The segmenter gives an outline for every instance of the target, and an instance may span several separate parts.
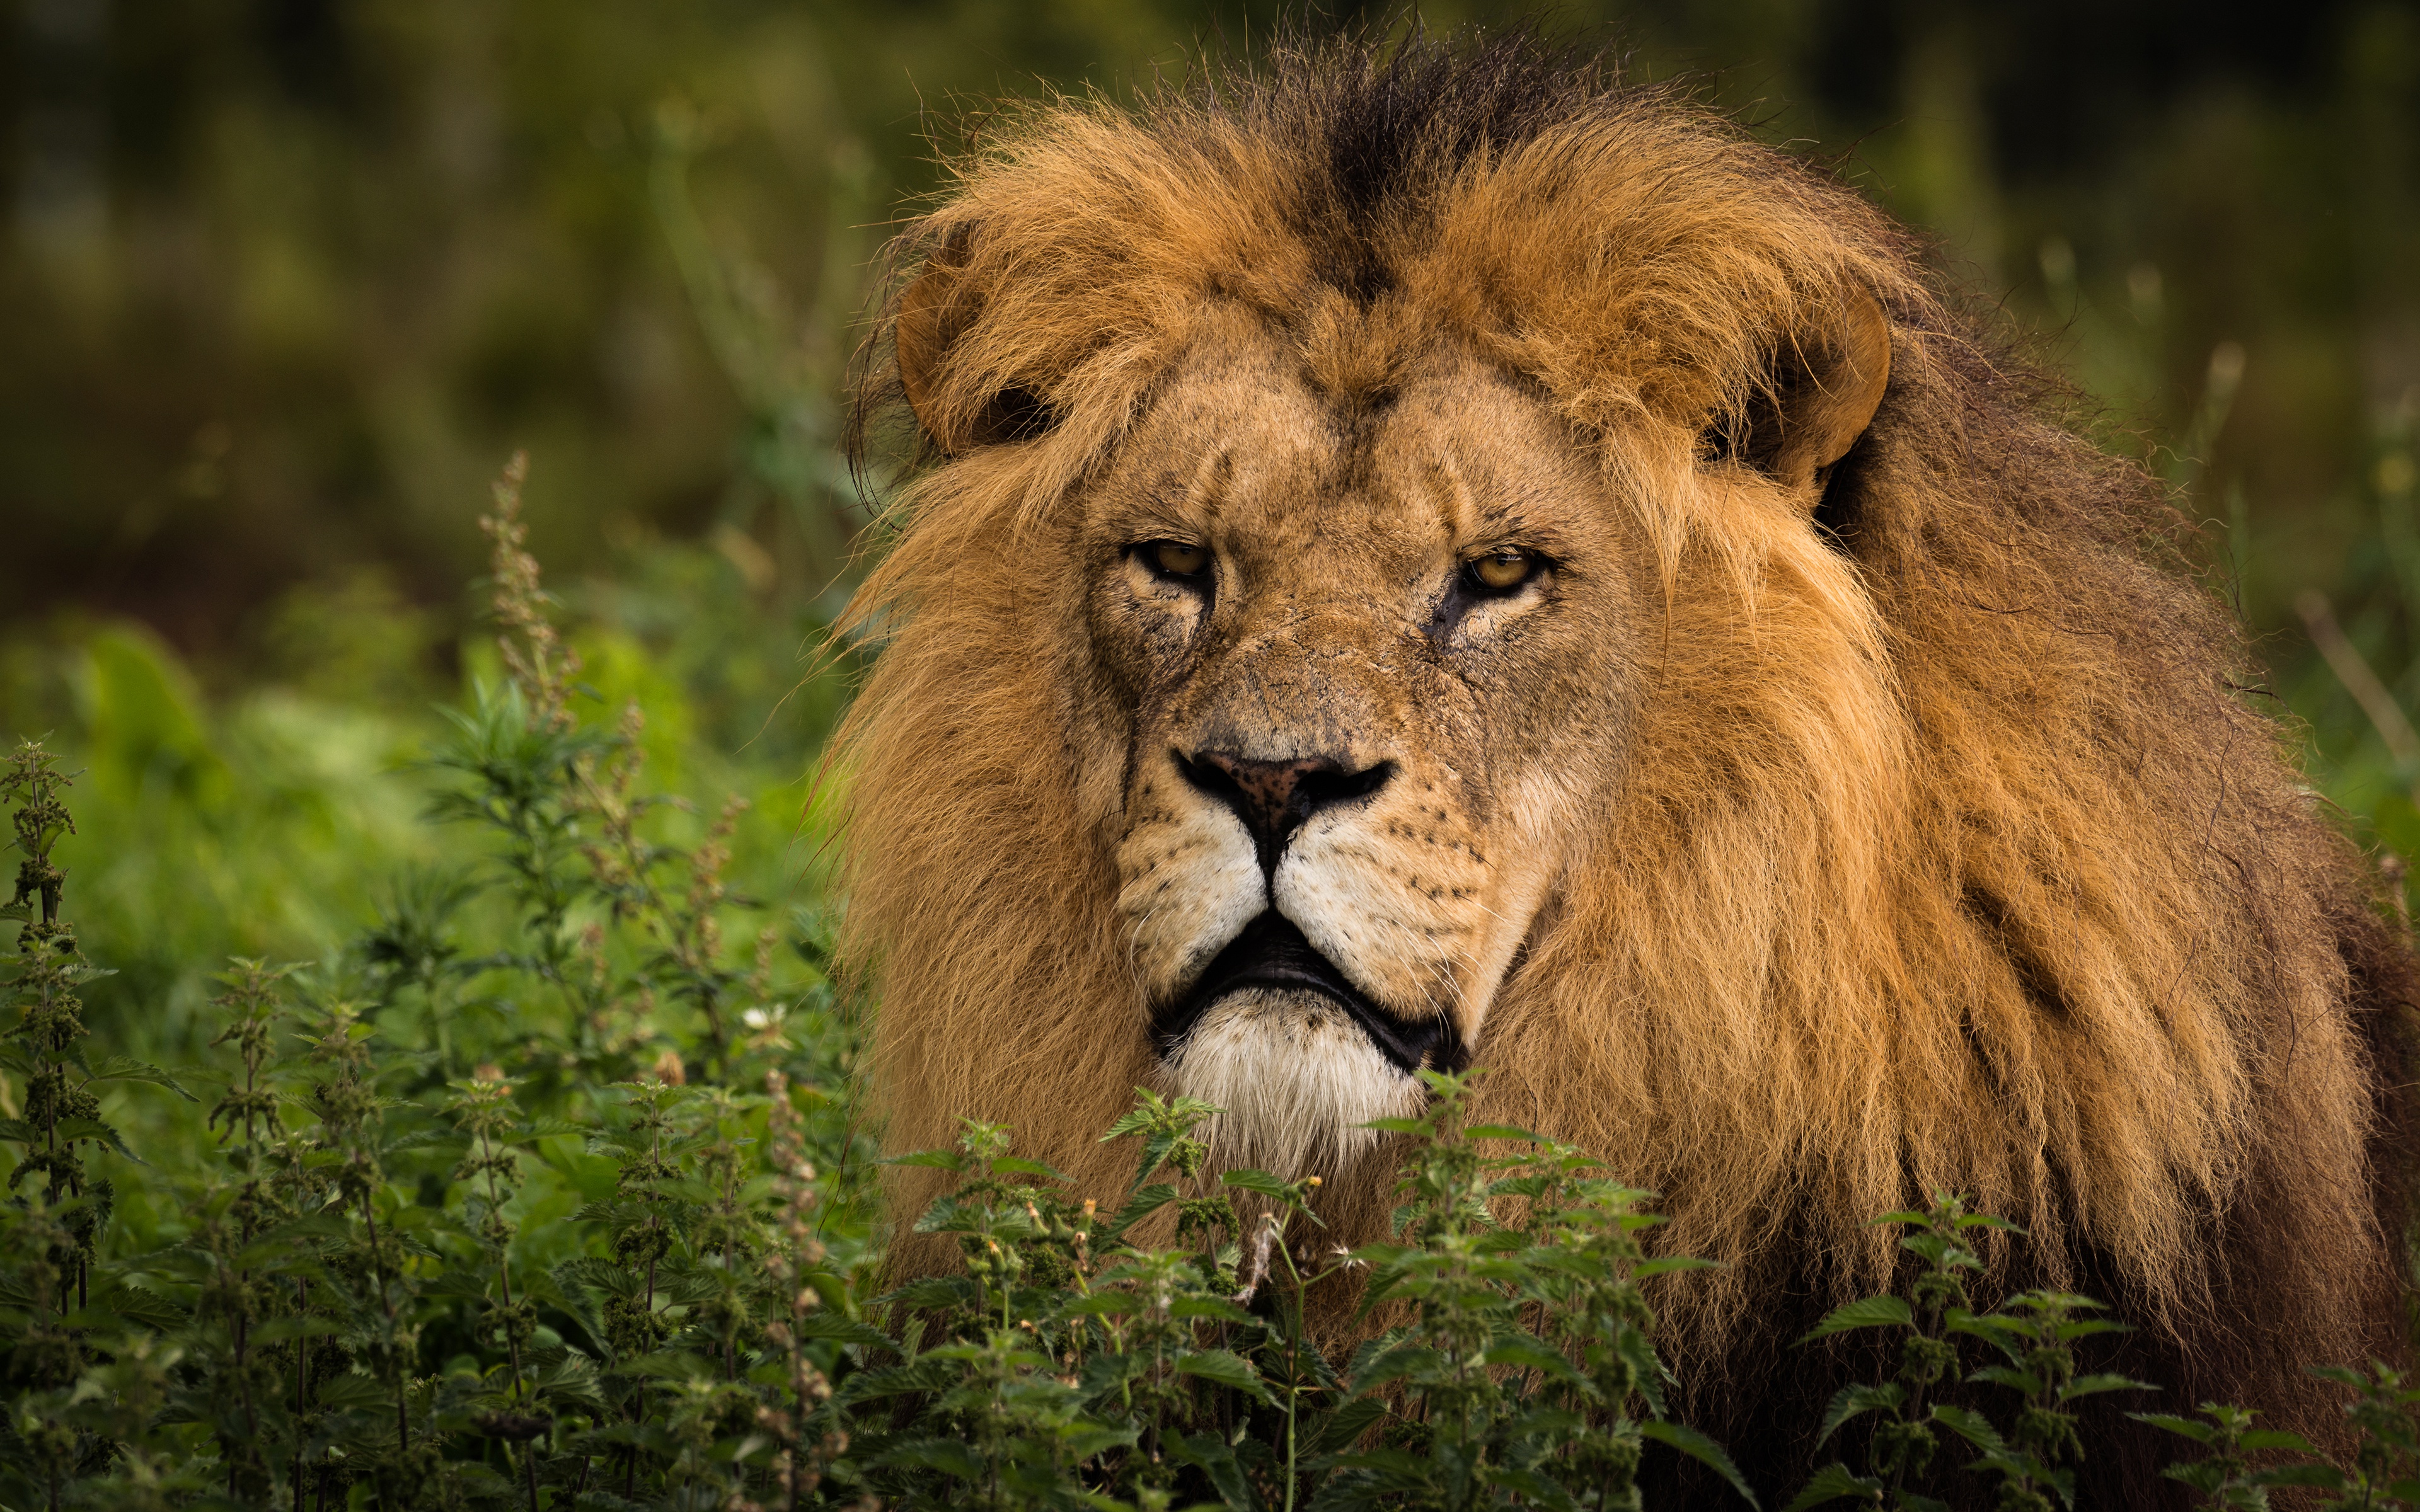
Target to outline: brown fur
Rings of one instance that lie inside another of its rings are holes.
[[[1146,1026],[1161,981],[1119,903],[1148,825],[1153,719],[1213,721],[1145,657],[1197,633],[1104,610],[1113,528],[1160,489],[1185,493],[1220,428],[1302,408],[1303,486],[1343,513],[1264,516],[1298,557],[1389,526],[1391,456],[1540,456],[1549,492],[1585,469],[1606,632],[1523,672],[1609,710],[1583,746],[1538,712],[1466,720],[1480,763],[1548,773],[1574,794],[1521,852],[1548,857],[1491,979],[1483,919],[1427,1005],[1465,1031],[1488,1116],[1584,1144],[1665,1199],[1672,1248],[1731,1261],[1722,1277],[1667,1300],[1685,1371],[1782,1380],[1778,1395],[1725,1387],[1734,1432],[1775,1435],[1855,1356],[1816,1366],[1779,1346],[1825,1304],[1888,1282],[1895,1255],[1867,1216],[1956,1187],[2032,1231],[2007,1280],[2097,1287],[2143,1325],[2131,1357],[2168,1375],[2170,1410],[2215,1394],[2326,1429],[2300,1366],[2396,1349],[2402,1210],[2381,1173],[2409,1147],[2382,1103],[2412,997],[2411,954],[2372,910],[2366,875],[2242,696],[2232,621],[2177,564],[2178,522],[2152,481],[2040,415],[2033,384],[1952,313],[1899,229],[1864,202],[1669,91],[1627,88],[1513,42],[1468,51],[1331,49],[1126,108],[1060,100],[997,132],[903,243],[927,274],[896,304],[917,417],[932,452],[857,609],[888,639],[845,733],[851,951],[879,974],[879,1076],[895,1149],[947,1143],[962,1114],[1011,1122],[1020,1146],[1109,1194],[1126,1156],[1094,1143],[1137,1086],[1163,1079]],[[1753,467],[1799,376],[1877,305],[1890,322],[1889,386],[1855,450],[1807,488]],[[1354,641],[1370,721],[1417,724],[1417,656]],[[1503,782],[1454,813],[1498,889],[1515,801]],[[1348,1237],[1376,1221],[1386,1167],[1373,1159],[1332,1180],[1332,1218]],[[2153,1496],[2142,1445],[2110,1452],[2107,1473]],[[1339,601],[1285,633],[1297,666]],[[866,404],[903,391],[877,372]]]

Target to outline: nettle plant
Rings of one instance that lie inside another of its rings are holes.
[[[851,1376],[834,1395],[833,1410],[860,1455],[844,1472],[882,1498],[934,1504],[971,1497],[991,1507],[1066,1504],[1077,1495],[1152,1507],[1181,1494],[1237,1507],[1633,1505],[1644,1446],[1664,1443],[1739,1480],[1718,1445],[1668,1418],[1643,1283],[1698,1262],[1647,1257],[1637,1235],[1658,1221],[1637,1210],[1644,1195],[1595,1177],[1588,1157],[1512,1129],[1462,1126],[1470,1076],[1429,1073],[1435,1099],[1424,1117],[1383,1125],[1412,1142],[1394,1242],[1330,1255],[1310,1274],[1297,1257],[1319,1225],[1309,1205],[1317,1177],[1288,1182],[1253,1169],[1205,1176],[1208,1149],[1192,1133],[1216,1108],[1139,1089],[1136,1107],[1104,1137],[1140,1140],[1137,1173],[1114,1212],[1077,1197],[1054,1170],[1010,1153],[1007,1130],[971,1122],[957,1150],[908,1157],[962,1178],[917,1226],[959,1240],[966,1273],[914,1283],[876,1301],[872,1311],[902,1319],[896,1338],[869,1332],[853,1339],[895,1361]],[[1306,1335],[1304,1295],[1346,1268],[1363,1273],[1362,1306],[1403,1318],[1342,1362],[1330,1362]],[[1174,1247],[1139,1246],[1131,1238],[1156,1219]],[[1528,1154],[1491,1156],[1481,1140],[1522,1140]]]
[[[1105,1135],[1137,1151],[1125,1192],[1089,1195],[1013,1149],[1013,1130],[970,1122],[956,1149],[906,1157],[956,1179],[915,1227],[956,1242],[963,1271],[882,1290],[862,1134],[848,1086],[853,1021],[831,992],[813,916],[776,920],[726,885],[738,809],[705,821],[645,783],[636,708],[586,716],[578,663],[522,543],[515,465],[489,519],[504,681],[474,692],[424,767],[453,866],[394,878],[383,909],[340,959],[314,967],[238,959],[221,972],[209,1064],[171,1073],[97,1045],[79,992],[97,976],[68,916],[71,774],[41,744],[20,744],[0,770],[19,864],[0,964],[0,1139],[12,1149],[0,1231],[0,1505],[304,1509],[793,1509],[810,1506],[1310,1509],[1637,1506],[1657,1455],[1693,1460],[1705,1483],[1754,1503],[1721,1447],[1679,1421],[1652,1304],[1702,1262],[1652,1252],[1651,1195],[1617,1183],[1587,1153],[1517,1129],[1466,1123],[1474,1075],[1431,1075],[1425,1114],[1379,1123],[1404,1154],[1390,1238],[1346,1254],[1322,1236],[1311,1179],[1214,1169],[1197,1131],[1216,1108],[1146,1092]],[[1835,1399],[1817,1430],[1852,1446],[1789,1504],[2043,1508],[2071,1501],[2075,1399],[2140,1383],[2076,1370],[2075,1344],[2115,1326],[2083,1297],[2028,1292],[1979,1309],[1978,1233],[2013,1228],[1949,1198],[1887,1216],[1911,1257],[1905,1289],[1838,1309],[1812,1337],[1878,1327],[1902,1335],[1898,1365]],[[2153,1421],[2193,1447],[2171,1473],[2214,1507],[2259,1507],[2282,1486],[2348,1509],[2420,1505],[2420,1388],[2377,1365],[2340,1373],[2358,1450],[2341,1466],[2223,1404]],[[1331,1358],[1306,1321],[1306,1297],[1328,1285],[1357,1287],[1371,1338]],[[130,1193],[154,1216],[138,1240],[118,1215]]]

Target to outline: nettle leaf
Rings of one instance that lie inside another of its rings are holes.
[[[1489,1366],[1532,1370],[1558,1380],[1572,1381],[1582,1379],[1580,1373],[1565,1355],[1532,1337],[1524,1335],[1501,1339],[1489,1346],[1482,1357],[1482,1363]]]
[[[1257,1505],[1232,1446],[1213,1432],[1190,1435],[1171,1435],[1167,1442],[1175,1458],[1203,1471],[1230,1512],[1254,1512]]]
[[[170,1300],[139,1286],[119,1282],[103,1286],[85,1306],[68,1318],[68,1326],[84,1330],[104,1329],[114,1320],[124,1325],[163,1331],[181,1325],[188,1317],[187,1311]]]
[[[1346,1450],[1373,1427],[1390,1416],[1387,1404],[1380,1398],[1363,1397],[1346,1403],[1329,1415],[1307,1448],[1311,1455]]]
[[[1252,1365],[1230,1350],[1191,1350],[1178,1359],[1175,1367],[1178,1373],[1198,1378],[1242,1392],[1269,1406],[1276,1406],[1276,1397],[1262,1381]]]
[[[90,1081],[126,1080],[159,1086],[170,1089],[188,1101],[199,1100],[167,1072],[156,1066],[123,1056],[112,1055],[87,1067]]]
[[[1357,1363],[1348,1384],[1357,1396],[1373,1386],[1402,1379],[1435,1363],[1440,1357],[1436,1350],[1424,1345],[1399,1344]]]
[[[92,1140],[101,1144],[122,1157],[139,1164],[147,1164],[132,1153],[118,1132],[112,1126],[95,1118],[69,1118],[58,1119],[54,1127],[58,1137],[67,1140]]]
[[[1028,1158],[1003,1155],[989,1161],[989,1173],[996,1176],[1017,1175],[1064,1182],[1069,1180],[1064,1174],[1045,1163]]]
[[[1759,1504],[1756,1496],[1721,1444],[1699,1431],[1666,1420],[1655,1419],[1638,1425],[1642,1437],[1666,1444],[1713,1469],[1722,1475],[1752,1508]]]
[[[1930,1412],[1930,1419],[1947,1427],[1990,1455],[2007,1455],[2008,1446],[1992,1424],[1978,1413],[1963,1408],[1947,1404],[1936,1404]]]
[[[1827,1406],[1820,1427],[1818,1444],[1825,1442],[1847,1422],[1867,1412],[1882,1409],[1897,1409],[1905,1401],[1905,1389],[1894,1382],[1878,1385],[1851,1384],[1837,1392]]]
[[[970,1278],[962,1275],[926,1278],[905,1286],[878,1300],[877,1305],[892,1303],[902,1304],[914,1311],[939,1311],[954,1305],[978,1306],[983,1302],[981,1288]]]
[[[2156,1391],[2163,1389],[2152,1383],[2138,1381],[2117,1374],[2093,1374],[2075,1378],[2058,1392],[2058,1400],[2064,1402],[2086,1396],[2118,1390],[2138,1390]]]
[[[1114,1448],[1132,1446],[1140,1438],[1140,1429],[1132,1426],[1119,1427],[1088,1419],[1080,1419],[1060,1430],[1061,1445],[1070,1457],[1079,1462],[1093,1458]]]
[[[1226,1298],[1214,1296],[1180,1296],[1172,1300],[1170,1309],[1171,1316],[1182,1319],[1213,1319],[1225,1322],[1249,1325],[1258,1321],[1249,1311]]]
[[[965,1480],[978,1480],[985,1477],[988,1469],[985,1461],[972,1447],[959,1441],[945,1439],[927,1439],[892,1444],[880,1455],[880,1460],[889,1464],[934,1470]]]
[[[1218,1177],[1224,1186],[1291,1202],[1295,1196],[1293,1185],[1264,1170],[1249,1168],[1225,1171]]]
[[[2319,1451],[2301,1435],[2287,1430],[2253,1429],[2243,1433],[2238,1441],[2239,1446],[2246,1452],[2285,1451],[2316,1456]]]
[[[818,1311],[808,1314],[797,1323],[796,1332],[799,1337],[833,1340],[845,1344],[854,1344],[868,1350],[904,1353],[899,1345],[868,1324],[828,1312]]]
[[[1113,1240],[1160,1208],[1176,1201],[1177,1196],[1174,1186],[1166,1182],[1136,1187],[1124,1206],[1112,1220],[1105,1237]]]
[[[1954,1226],[1960,1232],[1980,1227],[2020,1237],[2025,1237],[2028,1231],[2014,1222],[1992,1214],[1971,1213],[1959,1217]]]
[[[1927,1231],[1904,1236],[1900,1242],[1900,1249],[1916,1255],[1936,1268],[1977,1270],[1981,1269],[1981,1260],[1971,1249],[1952,1240]]]
[[[1996,1384],[2030,1396],[2043,1391],[2043,1382],[2038,1375],[2013,1366],[1983,1366],[1967,1376],[1968,1382],[1985,1382]]]
[[[2245,1478],[2259,1486],[2316,1488],[2331,1491],[2342,1491],[2348,1487],[2349,1479],[2343,1471],[2333,1465],[2321,1462],[2274,1467],[2253,1472]],[[2410,1492],[2397,1492],[2408,1501],[2415,1499]]]
[[[1836,1462],[1820,1469],[1792,1500],[1782,1508],[1782,1512],[1799,1512],[1844,1498],[1870,1501],[1878,1504],[1885,1488],[1881,1479],[1854,1474],[1843,1464]]]
[[[2129,1412],[2128,1417],[2184,1437],[2205,1445],[2214,1443],[2219,1430],[2212,1425],[2170,1414]]]
[[[1131,1293],[1115,1290],[1104,1290],[1067,1300],[1059,1305],[1058,1310],[1063,1318],[1123,1315],[1136,1311],[1141,1305]]]
[[[1832,1311],[1811,1331],[1796,1342],[1801,1345],[1834,1335],[1871,1327],[1893,1326],[1915,1327],[1914,1314],[1906,1300],[1893,1295],[1881,1295],[1848,1304]]]
[[[1659,1417],[1667,1411],[1663,1388],[1666,1373],[1647,1335],[1636,1327],[1624,1326],[1616,1336],[1616,1349],[1632,1369],[1640,1395],[1646,1401],[1652,1414]]]
[[[1466,1127],[1462,1132],[1465,1137],[1472,1139],[1498,1139],[1520,1140],[1537,1144],[1547,1143],[1542,1136],[1531,1131],[1515,1126],[1501,1124],[1478,1124]]]

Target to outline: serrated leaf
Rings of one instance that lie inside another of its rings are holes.
[[[1137,1310],[1140,1304],[1130,1293],[1115,1290],[1103,1290],[1070,1299],[1059,1304],[1058,1311],[1065,1317],[1084,1317],[1124,1315]]]
[[[2152,1383],[2134,1380],[2119,1374],[2102,1373],[2076,1377],[2058,1393],[2058,1399],[2063,1402],[2083,1396],[2118,1390],[2135,1390],[2157,1391],[2163,1389]]]
[[[2349,1477],[2335,1466],[2324,1463],[2306,1463],[2269,1468],[2252,1472],[2246,1478],[2261,1486],[2315,1488],[2334,1491],[2342,1491],[2349,1483]]]
[[[1266,1405],[1276,1406],[1276,1397],[1261,1381],[1250,1364],[1229,1350],[1192,1350],[1180,1357],[1175,1365],[1177,1372],[1243,1392]]]
[[[1065,1182],[1068,1179],[1063,1173],[1043,1162],[1024,1157],[1003,1155],[989,1161],[990,1173],[994,1175],[1020,1175]]]
[[[1881,1295],[1854,1302],[1833,1310],[1815,1328],[1796,1342],[1803,1345],[1826,1336],[1869,1327],[1894,1326],[1914,1327],[1915,1320],[1909,1304],[1904,1299],[1891,1295]]]
[[[117,1130],[102,1120],[92,1118],[68,1118],[58,1119],[53,1128],[59,1138],[70,1140],[91,1140],[101,1144],[122,1157],[139,1164],[148,1164],[133,1154]]]
[[[1390,1414],[1384,1401],[1374,1397],[1361,1397],[1345,1403],[1327,1417],[1310,1446],[1310,1451],[1314,1454],[1342,1451],[1357,1442],[1369,1430]]]
[[[1993,1383],[2028,1396],[2034,1396],[2043,1389],[2043,1384],[2036,1374],[2008,1365],[1978,1367],[1966,1378],[1969,1382]]]
[[[1799,1512],[1844,1498],[1869,1500],[1879,1505],[1885,1487],[1879,1479],[1854,1474],[1843,1464],[1835,1462],[1820,1469],[1783,1508],[1781,1512]]]
[[[1752,1508],[1758,1505],[1757,1498],[1722,1446],[1698,1430],[1666,1420],[1656,1419],[1638,1425],[1642,1437],[1666,1444],[1714,1470],[1723,1476]]]
[[[981,1456],[971,1447],[958,1441],[943,1439],[928,1439],[891,1444],[879,1457],[886,1463],[930,1469],[965,1480],[979,1480],[986,1475],[988,1468]]]
[[[1992,1214],[1972,1213],[1960,1216],[1954,1227],[1961,1231],[1976,1227],[1985,1227],[2021,1237],[2026,1236],[2027,1231],[2016,1223]]]
[[[1229,1512],[1255,1512],[1257,1504],[1232,1447],[1213,1432],[1189,1435],[1171,1435],[1168,1441],[1176,1457],[1204,1472]]]
[[[1289,1183],[1264,1170],[1252,1168],[1242,1168],[1223,1172],[1219,1178],[1220,1182],[1228,1187],[1292,1202],[1295,1196]]]
[[[1822,1444],[1851,1419],[1867,1412],[1899,1407],[1905,1399],[1904,1388],[1896,1383],[1870,1385],[1852,1383],[1837,1392],[1828,1403],[1821,1423],[1817,1443]]]
[[[1639,1393],[1648,1404],[1651,1413],[1659,1417],[1667,1411],[1663,1391],[1664,1370],[1647,1335],[1636,1327],[1624,1326],[1615,1338],[1616,1350],[1630,1366]]]
[[[937,1311],[955,1305],[978,1306],[982,1300],[981,1288],[970,1279],[963,1276],[946,1276],[922,1279],[898,1288],[885,1297],[883,1302],[898,1302],[916,1311]]]
[[[1501,1124],[1474,1124],[1462,1129],[1462,1134],[1467,1139],[1512,1139],[1542,1144],[1546,1142],[1534,1132],[1515,1126]]]
[[[1577,1380],[1581,1374],[1566,1356],[1531,1337],[1522,1336],[1501,1339],[1490,1345],[1481,1358],[1487,1366],[1532,1370],[1558,1380]]]
[[[2243,1433],[2239,1440],[2240,1448],[2248,1452],[2261,1452],[2278,1450],[2316,1456],[2319,1451],[2301,1435],[2287,1430],[2266,1429],[2252,1429]]]
[[[809,1314],[799,1321],[795,1331],[799,1337],[824,1339],[857,1345],[864,1349],[902,1353],[899,1345],[868,1324],[825,1311],[817,1311]]]
[[[161,1086],[175,1092],[188,1101],[198,1102],[198,1098],[168,1072],[159,1067],[120,1055],[112,1055],[90,1065],[88,1071],[92,1081],[125,1080]]]
[[[2006,1456],[2009,1447],[1992,1424],[1978,1413],[1963,1408],[1947,1404],[1935,1404],[1930,1413],[1931,1420],[1949,1428],[1988,1454]]]
[[[2129,1412],[2129,1418],[2187,1438],[2207,1446],[2215,1441],[2218,1431],[2213,1425],[2171,1414]]]
[[[1172,1300],[1170,1305],[1171,1317],[1185,1319],[1213,1319],[1225,1322],[1249,1325],[1257,1321],[1249,1312],[1226,1298],[1212,1296],[1181,1296]]]
[[[1176,1189],[1169,1183],[1154,1183],[1136,1188],[1120,1211],[1111,1221],[1105,1237],[1114,1239],[1161,1208],[1176,1200]]]

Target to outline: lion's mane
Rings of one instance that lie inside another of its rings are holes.
[[[1620,791],[1535,929],[1476,1047],[1486,1116],[1580,1143],[1665,1198],[1672,1248],[1733,1262],[1682,1328],[1736,1361],[1776,1347],[1818,1307],[1888,1280],[1896,1257],[1870,1216],[1955,1188],[2029,1229],[2009,1279],[2093,1288],[2128,1308],[2182,1404],[2213,1391],[2301,1413],[2300,1365],[2390,1347],[2401,1228],[2381,1088],[2412,995],[2409,954],[2257,703],[2232,616],[2189,568],[2190,537],[2154,480],[2062,424],[2050,389],[1978,332],[1900,229],[1854,193],[1667,88],[1631,88],[1516,39],[1473,47],[1311,48],[1125,107],[1065,100],[997,119],[902,245],[904,264],[954,269],[945,302],[911,311],[950,351],[915,406],[928,451],[856,612],[885,642],[844,733],[849,949],[878,980],[877,1063],[893,1148],[946,1144],[964,1115],[1011,1121],[1019,1144],[1109,1195],[1125,1157],[1093,1142],[1155,1065],[1114,917],[1108,847],[1082,830],[1068,751],[1100,736],[1068,713],[1086,663],[1062,503],[1118,439],[1211,301],[1257,309],[1317,363],[1338,322],[1464,343],[1527,380],[1600,450],[1615,496],[1640,500],[1668,608]],[[1892,324],[1891,379],[1869,432],[1833,475],[1812,532],[1674,485],[1655,457],[1702,458],[1771,401],[1776,356],[1818,338],[1850,289],[1878,300]],[[899,386],[877,362],[861,401],[873,416]]]

